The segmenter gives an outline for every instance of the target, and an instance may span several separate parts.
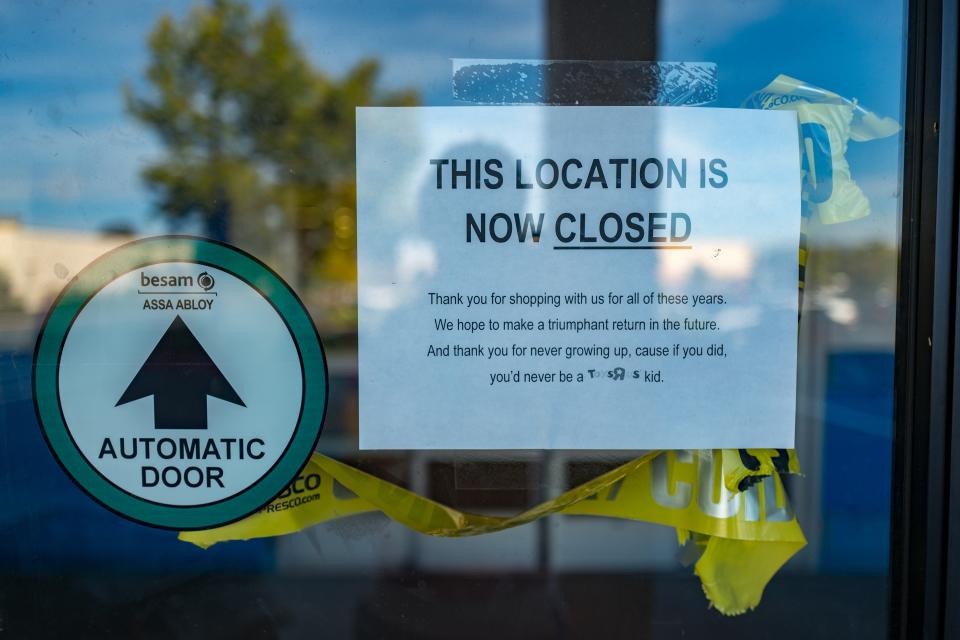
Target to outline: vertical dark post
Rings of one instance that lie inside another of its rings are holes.
[[[658,0],[547,0],[546,56],[547,60],[616,61],[656,61]],[[626,74],[618,77],[603,73],[602,87],[599,77],[594,85],[588,67],[585,73],[570,73],[570,67],[553,76],[548,70],[544,79],[546,86],[544,92],[550,102],[566,104],[620,105],[637,103],[637,89]],[[550,570],[550,519],[543,518],[538,521],[538,569],[547,579],[547,591],[558,617],[561,628],[565,628],[562,596],[555,575]],[[546,486],[554,452],[545,452],[541,463],[540,492]]]
[[[223,242],[229,241],[229,229],[231,213],[231,207],[229,197],[226,192],[226,187],[219,188],[216,200],[213,204],[212,212],[207,221],[206,228],[206,232],[209,238]]]
[[[658,6],[656,0],[598,0],[590,3],[579,0],[548,0],[547,58],[552,60],[619,61],[655,61],[657,56],[657,26]]]
[[[223,112],[223,89],[217,85],[213,90],[211,98],[211,119],[208,144],[210,159],[215,171],[216,181],[215,199],[213,203],[206,222],[208,238],[223,242],[228,241],[231,207],[226,182],[225,166],[223,154],[223,131],[225,127]]]

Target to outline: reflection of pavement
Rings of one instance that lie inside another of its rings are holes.
[[[730,619],[706,607],[696,576],[634,573],[539,575],[452,574],[443,576],[410,573],[379,577],[374,574],[326,577],[206,576],[189,577],[173,574],[162,576],[4,578],[0,583],[4,630],[12,637],[183,638],[529,638],[708,638],[715,640],[770,637],[772,628],[779,640],[832,637],[839,628],[847,640],[884,637],[885,620],[874,613],[887,607],[884,577],[782,575],[773,579],[758,610]]]

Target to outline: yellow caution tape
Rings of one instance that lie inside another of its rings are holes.
[[[783,474],[800,474],[799,462],[794,450],[778,449],[726,449],[722,451],[724,475],[724,484],[730,491],[742,491],[766,477],[776,473]]]
[[[211,530],[182,532],[179,538],[205,548],[222,541],[270,537],[293,533],[319,523],[364,512],[377,511],[416,531],[433,536],[460,537],[495,532],[525,524],[551,514],[613,517],[651,522],[676,527],[680,540],[702,547],[702,554],[694,567],[709,600],[720,612],[731,615],[751,610],[759,603],[764,587],[779,568],[806,543],[777,474],[776,453],[761,449],[760,465],[737,463],[719,451],[658,451],[640,457],[517,515],[505,517],[461,512],[328,457],[316,453],[292,485],[272,503],[246,519]],[[770,473],[742,491],[728,489],[728,470],[739,475],[741,467],[754,476],[766,468]]]

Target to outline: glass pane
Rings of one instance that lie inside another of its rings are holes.
[[[669,0],[602,5],[555,0],[546,2],[268,3],[227,0],[209,3],[9,3],[0,7],[0,149],[0,405],[0,629],[16,636],[328,637],[571,636],[734,638],[776,630],[782,638],[879,638],[886,628],[892,439],[893,360],[902,136],[894,130],[872,131],[869,113],[903,122],[905,11],[903,0],[882,0],[867,7],[816,1],[704,2]],[[518,514],[631,458],[618,451],[435,452],[358,450],[355,107],[374,105],[456,105],[545,102],[643,105],[670,93],[669,105],[775,108],[789,102],[769,86],[781,74],[800,81],[807,99],[833,105],[831,129],[801,128],[806,188],[795,446],[803,474],[784,479],[808,544],[772,579],[757,610],[731,618],[710,609],[673,528],[600,517],[552,516],[508,531],[468,538],[431,537],[410,530],[377,512],[336,519],[281,537],[218,544],[205,550],[177,539],[177,534],[128,522],[91,501],[58,467],[38,428],[31,397],[31,357],[43,317],[63,286],[92,259],[139,236],[184,232],[228,241],[260,258],[285,278],[303,299],[325,345],[330,375],[329,405],[318,451],[459,510],[496,515]],[[715,90],[640,81],[628,74],[600,83],[610,67],[592,65],[535,82],[507,74],[481,82],[455,75],[464,59],[706,62],[716,64]]]

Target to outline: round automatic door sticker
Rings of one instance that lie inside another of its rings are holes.
[[[54,455],[77,484],[100,503],[123,516],[145,524],[174,529],[210,528],[242,518],[268,503],[293,480],[311,455],[322,428],[328,389],[324,352],[310,316],[289,286],[275,273],[250,255],[223,244],[192,237],[164,236],[129,243],[97,259],[68,284],[49,312],[37,342],[33,373],[34,401],[41,428]]]

